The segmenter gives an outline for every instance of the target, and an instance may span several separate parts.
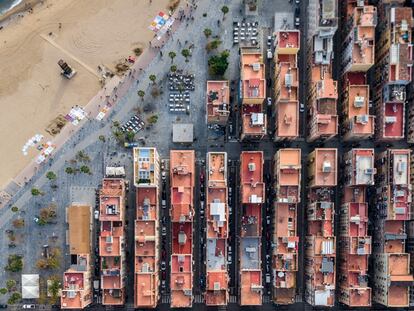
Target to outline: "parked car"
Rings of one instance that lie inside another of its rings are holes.
[[[267,105],[270,106],[272,105],[272,101],[271,97],[268,97],[267,100]]]
[[[23,304],[23,309],[35,309],[35,305],[33,304],[25,304],[24,306]]]
[[[305,110],[304,104],[302,103],[300,103],[300,112],[302,112],[302,114]]]
[[[96,210],[94,212],[94,217],[96,220],[99,219],[99,212],[100,211]]]
[[[167,180],[166,179],[166,172],[164,171],[162,171],[161,176],[163,181]]]
[[[300,25],[300,9],[298,7],[295,9],[294,18],[294,23],[296,28],[298,28]]]
[[[162,228],[162,236],[166,236],[166,228],[164,225]]]
[[[267,49],[267,59],[272,59],[273,57],[273,55],[271,49]]]
[[[162,261],[161,264],[161,270],[164,271],[166,270],[166,265],[165,261]]]
[[[9,306],[6,304],[0,304],[0,308],[3,309],[7,308]]]
[[[267,39],[267,46],[269,46],[269,48],[272,44],[272,36],[268,36]]]

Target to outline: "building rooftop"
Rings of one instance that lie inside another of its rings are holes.
[[[364,84],[362,85],[353,85],[349,81],[348,90],[348,98],[347,107],[348,119],[350,119],[352,123],[352,132],[355,134],[373,134],[375,125],[375,117],[370,115],[369,114],[369,86]]]
[[[391,23],[390,32],[390,38],[391,43],[390,48],[389,75],[388,73],[389,81],[400,81],[408,83],[412,80],[412,71],[413,59],[411,42],[412,34],[411,35],[414,24],[412,13],[412,8],[406,7],[392,7],[390,10],[390,20],[395,22]]]
[[[337,149],[333,148],[316,148],[312,153],[309,158],[311,162],[310,167],[312,174],[312,178],[311,187],[332,187],[337,185]]]
[[[69,227],[69,236],[70,254],[90,254],[91,241],[90,237],[91,229],[91,207],[87,205],[71,205],[67,210],[67,216]]]
[[[155,148],[138,147],[133,149],[134,173],[134,182],[135,186],[142,185],[153,185],[158,184],[158,166],[155,161],[158,161],[158,154]]]
[[[262,305],[262,272],[259,270],[255,271],[241,271],[240,288],[240,305]]]
[[[300,31],[298,30],[281,30],[275,32],[275,41],[276,51],[274,51],[278,54],[296,54],[298,51],[300,47]]]
[[[257,52],[248,52],[241,49],[241,67],[242,93],[244,99],[264,99],[266,94],[265,67],[262,54]]]
[[[207,160],[208,164],[207,170],[208,174],[208,186],[214,188],[227,187],[227,153],[223,152],[209,152],[207,156],[208,156]]]
[[[254,113],[256,112],[248,114],[244,114],[242,115],[243,125],[243,133],[246,135],[260,135],[262,136],[268,134],[266,133],[267,123],[267,115],[264,113]]]
[[[389,175],[391,179],[391,183],[394,185],[408,185],[410,182],[410,160],[411,150],[407,149],[389,149],[390,156],[389,161],[389,165],[388,169],[389,171]]]
[[[243,151],[241,155],[241,163],[240,170],[242,203],[262,204],[265,199],[265,187],[263,181],[263,164],[264,160],[262,151]]]
[[[376,173],[376,170],[374,166],[374,149],[353,149],[350,151],[352,154],[352,160],[351,167],[353,168],[352,177],[352,185],[374,185],[374,177]]]
[[[229,279],[227,271],[211,271],[207,273],[206,282],[206,293],[205,298],[206,304],[212,306],[225,305],[227,304],[228,290],[228,285]]]
[[[377,24],[377,11],[375,6],[366,5],[362,6],[355,6],[352,4],[348,4],[348,16],[352,14],[353,26],[351,32],[353,40],[352,55],[352,64],[362,64],[373,65],[375,61],[375,28]]]
[[[277,180],[279,185],[294,186],[300,186],[301,157],[301,149],[286,148],[284,149],[278,149],[277,154],[279,161],[279,167],[278,176]]]
[[[181,255],[173,254],[171,257],[171,281],[170,285],[171,291],[171,307],[176,308],[191,307],[193,298],[192,291],[193,286],[192,281],[192,257],[191,253],[189,254],[179,254]]]
[[[404,128],[405,124],[404,120],[405,116],[405,106],[403,102],[388,102],[383,104],[383,111],[382,109],[383,117],[383,124],[381,125],[383,128],[384,138],[404,138]]]
[[[276,101],[297,101],[299,97],[299,92],[298,94],[299,86],[299,74],[297,66],[297,61],[296,56],[288,55],[278,55],[277,64],[276,66],[279,66],[279,77],[277,82],[280,87],[280,93]]]
[[[277,104],[277,131],[276,135],[279,137],[297,137],[299,134],[299,101],[279,101]]]
[[[209,122],[220,121],[222,117],[227,117],[230,112],[230,96],[229,81],[216,81],[209,80],[207,83],[207,117]]]

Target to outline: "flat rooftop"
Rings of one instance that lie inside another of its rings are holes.
[[[208,165],[207,169],[208,173],[208,187],[225,187],[227,184],[227,152],[209,152],[208,154],[207,161]]]
[[[71,205],[67,210],[67,216],[69,227],[69,242],[70,254],[90,254],[91,242],[90,234],[91,232],[91,207],[87,205]]]
[[[276,135],[279,137],[295,137],[299,136],[299,101],[279,101],[277,104],[277,131]]]
[[[142,183],[147,184],[156,184],[156,178],[155,174],[158,174],[156,160],[158,157],[156,149],[154,148],[137,147],[133,149],[134,173],[134,181],[135,187]]]
[[[257,135],[262,136],[267,134],[266,130],[267,126],[267,116],[265,113],[259,112],[257,113],[243,114],[242,116],[243,128],[243,133],[246,135]]]
[[[207,112],[208,116],[216,116],[225,115],[229,114],[230,102],[230,96],[229,81],[225,80],[226,81],[216,81],[209,80],[207,83]]]
[[[277,181],[279,185],[288,186],[300,186],[301,168],[301,149],[286,148],[284,149],[280,149],[277,151],[277,155],[279,158],[279,168]]]
[[[410,178],[410,160],[411,150],[407,149],[389,149],[390,154],[392,158],[390,159],[392,164],[392,170],[389,171],[392,173],[392,183],[395,185],[408,185]],[[391,169],[391,167],[388,168]]]
[[[240,291],[240,303],[243,307],[243,305],[262,305],[262,273],[259,269],[258,271],[241,271],[240,284],[241,282]]]
[[[171,255],[171,281],[170,285],[171,291],[171,308],[182,307],[191,307],[193,298],[192,291],[193,286],[192,279],[192,257],[191,253],[186,255]]]
[[[207,271],[226,271],[227,267],[227,251],[226,253],[227,244],[225,239],[207,239],[206,244],[206,255],[207,263],[206,265]]]
[[[375,125],[375,117],[370,115],[369,114],[369,86],[364,84],[365,85],[348,85],[348,119],[351,119],[353,123],[352,132],[356,134],[373,134]]]
[[[280,48],[284,49],[289,48],[287,49],[294,48],[299,49],[300,47],[300,31],[298,30],[285,30],[283,31],[278,31],[275,33],[276,37],[277,49],[281,49]]]
[[[265,67],[263,61],[263,57],[261,53],[247,53],[242,50],[241,53],[241,78],[242,82],[243,98],[251,98],[264,99],[266,94]]]
[[[156,186],[150,187],[137,187],[136,192],[136,215],[137,219],[155,220],[157,216],[157,211],[156,211],[158,204],[158,189]]]
[[[404,135],[404,128],[405,106],[403,102],[389,102],[385,103],[382,111],[383,115],[383,123],[382,125],[384,129],[384,138],[390,137],[391,138],[402,138]]]
[[[242,203],[252,203],[263,204],[265,197],[265,189],[263,181],[263,164],[264,160],[262,151],[243,151],[241,154],[241,160],[240,173],[242,192]]]
[[[227,188],[215,188],[212,187],[208,188],[207,199],[206,218],[207,216],[207,238],[226,238],[228,235],[228,223],[229,217],[228,213],[227,196]]]
[[[314,161],[311,165],[314,175],[314,186],[337,186],[337,149],[333,148],[316,148],[313,153],[314,155]]]
[[[256,269],[261,270],[260,259],[261,244],[260,237],[245,237],[240,239],[240,270],[252,270]]]
[[[193,232],[192,223],[181,223],[173,222],[172,225],[172,254],[192,254],[192,236]]]
[[[355,170],[354,174],[355,184],[358,185],[374,185],[374,178],[376,171],[374,164],[374,149],[352,149],[353,154],[353,158]]]
[[[356,28],[354,35],[354,43],[352,56],[353,60],[353,63],[360,64],[374,64],[375,58],[375,29],[377,22],[377,12],[376,7],[370,5],[366,5],[362,7],[354,7],[352,12],[348,12],[353,15],[354,25],[354,29]]]
[[[298,101],[299,96],[298,92],[299,86],[299,74],[296,61],[296,56],[288,55],[278,55],[278,62],[275,66],[279,66],[280,73],[279,74],[278,83],[280,87],[280,94],[277,101],[285,100],[286,101]]]

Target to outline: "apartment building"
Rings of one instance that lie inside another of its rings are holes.
[[[342,86],[343,90],[341,93],[342,113],[343,119],[343,125],[341,128],[341,132],[345,141],[368,139],[374,135],[375,131],[375,116],[370,115],[370,88],[367,83],[366,72],[348,72],[343,75],[342,80]]]
[[[366,72],[374,65],[375,59],[375,30],[378,20],[376,7],[371,5],[367,5],[368,1],[346,0],[341,2],[342,6],[343,18],[341,62],[341,68],[343,72]]]
[[[134,269],[135,273],[134,298],[134,304],[135,308],[156,308],[159,297],[159,227],[159,203],[160,163],[159,156],[156,148],[143,148],[133,148],[134,168],[134,182],[136,189],[136,202],[135,237],[134,247],[135,249],[135,260]]]
[[[308,94],[307,98],[308,108],[308,141],[323,140],[329,139],[337,135],[338,129],[337,101],[338,97],[337,82],[333,80],[332,71],[333,47],[333,38],[337,29],[338,23],[337,1],[333,0],[310,0],[307,11],[308,15],[307,62],[309,64],[307,68],[307,84]]]
[[[380,141],[384,141],[399,140],[405,137],[406,86],[411,82],[412,78],[413,55],[412,38],[412,28],[414,24],[412,13],[412,8],[407,7],[403,7],[399,1],[382,1],[378,6],[378,20],[377,33],[378,41],[376,45],[375,78],[374,100],[377,117],[377,125],[376,138]]]
[[[102,188],[99,195],[100,201],[100,209],[99,220],[100,224],[99,247],[101,274],[102,305],[123,305],[125,300],[125,286],[126,280],[125,267],[126,269],[124,228],[125,216],[125,201],[126,189],[124,179],[116,178],[104,178],[102,184]]]
[[[342,164],[344,167],[344,191],[342,195],[342,204],[341,208],[339,230],[338,234],[339,238],[339,257],[338,264],[339,268],[338,283],[338,301],[341,303],[350,307],[371,307],[372,291],[368,284],[368,265],[369,259],[372,249],[372,240],[368,233],[368,204],[366,196],[367,188],[374,185],[374,178],[376,171],[374,167],[375,158],[373,149],[352,149],[343,155]]]
[[[295,303],[297,281],[299,238],[297,232],[297,216],[301,193],[301,149],[278,149],[274,159],[274,172],[275,188],[276,192],[274,204],[274,217],[273,221],[274,227],[273,237],[272,264],[272,295],[274,304],[291,304]]]
[[[170,176],[171,198],[170,220],[171,222],[171,260],[170,265],[171,273],[170,277],[171,305],[172,308],[187,308],[192,306],[193,300],[193,229],[194,207],[195,162],[195,154],[194,150],[170,150]]]
[[[334,229],[334,218],[335,214],[334,197],[334,193],[337,183],[337,149],[331,148],[317,148],[308,155],[308,184],[309,188],[308,195],[307,218],[308,222],[307,235],[305,238],[305,301],[314,306],[333,306],[335,302],[336,262],[336,241]]]
[[[275,83],[274,88],[274,99],[275,129],[274,141],[285,140],[293,140],[299,136],[299,74],[297,57],[300,47],[300,32],[297,30],[283,30],[275,32],[275,47],[274,58],[275,64],[274,79]]]
[[[76,205],[74,204],[66,209],[67,215],[68,229],[67,233],[69,245],[70,261],[70,267],[64,272],[63,277],[61,299],[61,309],[84,309],[92,303],[93,299],[92,289],[91,254],[91,233],[92,227],[91,206],[85,205]]]
[[[223,306],[227,305],[229,298],[229,276],[227,262],[227,253],[229,230],[228,222],[229,220],[228,199],[227,178],[227,153],[223,152],[209,152],[207,155],[207,168],[206,219],[206,246],[205,250],[206,254],[206,283],[205,302],[207,306]]]
[[[341,39],[342,43],[341,54],[341,88],[340,97],[342,122],[341,133],[346,141],[368,139],[374,135],[375,127],[375,117],[370,114],[370,88],[367,81],[367,71],[374,65],[375,59],[375,28],[378,20],[376,7],[367,5],[367,1],[346,0],[340,2],[342,5],[342,24]]]
[[[240,220],[239,251],[239,277],[240,305],[244,306],[253,305],[257,306],[262,305],[262,297],[263,291],[262,280],[261,257],[262,208],[265,198],[265,185],[263,181],[263,169],[264,159],[262,151],[244,151],[241,153],[240,180],[241,216]]]
[[[254,139],[252,140],[262,139],[267,133],[267,116],[264,110],[263,104],[266,96],[266,90],[265,67],[262,52],[256,49],[242,48],[240,50],[241,65],[240,63],[241,71],[240,92],[239,96],[242,100],[241,116],[242,118],[242,129],[241,140],[247,139],[245,140]]]
[[[376,160],[377,170],[377,180],[376,185],[377,191],[375,196],[376,202],[376,209],[374,225],[374,256],[373,300],[387,307],[409,307],[409,287],[413,285],[413,277],[410,271],[410,255],[406,253],[405,246],[407,238],[406,223],[410,218],[411,204],[411,196],[412,198],[410,179],[410,163],[411,151],[407,149],[389,149],[379,154]]]
[[[207,83],[207,100],[206,105],[207,119],[207,123],[210,124],[226,125],[230,114],[230,95],[229,82],[228,80],[224,81],[209,80]]]

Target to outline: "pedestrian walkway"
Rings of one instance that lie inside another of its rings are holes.
[[[202,295],[195,295],[194,298],[194,303],[199,303],[203,304],[204,302],[204,296]]]
[[[162,295],[161,299],[161,303],[164,304],[170,304],[170,295]]]
[[[238,303],[238,301],[237,296],[233,295],[232,294],[229,298],[229,303]]]

